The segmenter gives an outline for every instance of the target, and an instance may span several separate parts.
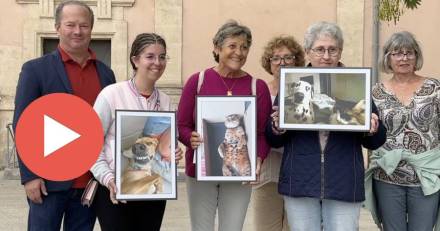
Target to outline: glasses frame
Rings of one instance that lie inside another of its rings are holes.
[[[287,55],[283,57],[281,57],[277,56],[269,58],[269,60],[272,64],[277,65],[281,64],[281,60],[282,61],[286,64],[293,64],[295,62],[296,58],[296,56],[294,55]],[[286,59],[291,57],[292,58],[292,62],[287,62]],[[279,59],[278,61],[274,61],[277,59]]]
[[[414,51],[410,52],[407,51],[406,53],[404,52],[394,52],[396,53],[390,52],[390,56],[395,60],[399,61],[403,60],[406,55],[407,60],[412,60],[416,59],[417,55],[418,54]],[[400,56],[402,57],[399,57]]]
[[[309,49],[314,53],[314,55],[318,57],[322,57],[325,56],[325,53],[329,53],[327,54],[331,57],[337,57],[340,53],[341,49],[338,47],[334,47],[336,52],[331,54],[330,49],[333,49],[333,47],[329,48],[320,47],[316,47],[316,48],[313,48]],[[318,49],[317,48],[322,48],[323,48],[323,53],[319,53],[322,51],[318,51]]]
[[[160,63],[167,63],[170,59],[170,57],[166,54],[163,60],[161,57],[163,55],[157,55],[159,56],[153,55],[153,57],[150,57],[150,55],[146,55],[141,57],[152,63],[156,62],[156,60]]]

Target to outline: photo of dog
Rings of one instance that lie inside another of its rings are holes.
[[[130,149],[123,152],[123,156],[124,156],[129,160],[128,165],[125,171],[122,176],[122,193],[139,194],[146,193],[150,194],[162,192],[162,178],[156,173],[152,172],[152,162],[154,159],[159,141],[157,138],[145,136],[137,139]]]
[[[352,131],[369,131],[371,114],[371,68],[316,68],[282,67],[280,73],[279,110],[279,125],[281,129],[304,130],[332,130],[341,131],[345,130]]]
[[[177,180],[176,157],[175,155],[177,143],[176,136],[176,112],[170,112],[144,111],[124,110],[116,110],[115,115],[115,140],[114,147],[108,147],[115,149],[115,181],[117,189],[116,196],[116,200],[164,200],[177,198]]]
[[[313,94],[314,94],[312,85],[305,81],[300,81],[294,82],[288,85],[288,93],[285,99],[285,114],[286,122],[291,123],[312,123],[314,120],[314,115],[312,102]]]
[[[350,101],[342,100],[335,98],[334,99],[325,94],[314,94],[312,85],[305,81],[299,81],[297,82],[293,82],[288,85],[288,94],[285,98],[285,121],[289,123],[328,123],[336,125],[338,124],[343,125],[359,125],[365,123],[365,100],[361,100],[357,103]],[[315,121],[315,116],[317,117]]]
[[[361,100],[353,106],[342,106],[344,103],[347,104],[347,102],[342,103],[342,101],[337,100],[335,105],[334,112],[331,116],[330,122],[333,124],[352,125],[356,125],[365,123],[365,100]],[[349,104],[351,103],[350,101]]]
[[[151,161],[154,157],[159,142],[157,138],[149,137],[142,137],[137,139],[135,143],[132,146],[131,150],[127,150],[123,152],[123,155],[129,159],[129,164],[128,169],[133,170],[144,170],[149,175],[151,175]]]

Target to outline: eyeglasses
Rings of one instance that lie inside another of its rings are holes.
[[[294,55],[287,55],[283,57],[275,56],[270,58],[269,60],[270,60],[272,64],[277,65],[281,63],[281,61],[284,61],[285,64],[290,64],[294,63],[294,62],[296,58]]]
[[[336,47],[331,47],[327,48],[321,47],[316,47],[311,49],[316,56],[321,57],[325,55],[326,51],[328,52],[329,56],[335,57],[339,55],[340,49]]]
[[[161,63],[165,63],[170,59],[169,56],[164,54],[165,55],[158,55],[160,56],[152,55],[148,55],[144,56],[144,57],[147,61],[152,63],[156,61],[157,60]]]
[[[405,56],[409,60],[415,59],[416,57],[416,53],[413,51],[408,51],[404,52],[401,51],[397,52],[393,52],[391,53],[391,57],[396,60],[403,60]]]

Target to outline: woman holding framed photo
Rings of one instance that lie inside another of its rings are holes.
[[[269,117],[271,108],[271,101],[269,91],[264,81],[256,79],[242,69],[246,61],[252,41],[251,31],[245,26],[239,24],[235,21],[229,21],[220,27],[213,39],[213,55],[217,65],[195,74],[189,78],[184,87],[178,109],[178,122],[179,140],[187,147],[186,156],[186,179],[188,194],[192,231],[214,230],[216,213],[218,209],[218,231],[242,230],[243,225],[251,194],[251,187],[240,182],[196,181],[195,176],[194,151],[203,141],[201,137],[195,130],[196,95],[207,96],[243,96],[256,95],[258,111],[257,116],[257,162],[256,167],[257,179],[260,164],[266,157],[270,148],[266,141],[264,133],[265,125]],[[222,107],[215,110],[224,110]]]
[[[364,189],[364,168],[362,151],[361,146],[370,149],[378,149],[385,141],[386,130],[378,119],[376,109],[373,104],[373,111],[370,131],[366,133],[339,131],[323,131],[283,130],[279,129],[278,107],[274,107],[275,111],[272,115],[272,123],[268,124],[266,131],[269,143],[274,147],[284,147],[279,180],[279,193],[283,195],[289,223],[291,230],[320,231],[321,229],[334,231],[343,230],[358,230],[358,226],[361,204],[365,200]],[[335,23],[320,22],[310,26],[305,35],[304,48],[311,67],[318,67],[322,68],[343,66],[340,61],[343,48],[342,30]]]
[[[120,201],[116,200],[116,194],[120,189],[116,188],[115,179],[115,110],[119,109],[149,111],[169,111],[171,106],[170,97],[155,87],[155,83],[162,75],[166,67],[168,57],[166,53],[166,44],[164,39],[159,35],[152,33],[142,33],[137,36],[131,45],[130,61],[134,71],[134,76],[128,80],[111,85],[102,90],[98,96],[95,103],[94,108],[101,120],[103,127],[105,136],[103,149],[96,163],[92,166],[91,171],[100,184],[96,193],[94,201],[92,206],[96,213],[102,230],[160,230],[166,204],[166,200],[144,201]],[[176,161],[182,158],[183,152],[178,146],[175,151]],[[169,153],[161,158],[164,159],[169,158]],[[162,127],[158,124],[155,129]],[[155,131],[150,131],[147,133],[155,133]],[[164,132],[162,128],[160,132]]]

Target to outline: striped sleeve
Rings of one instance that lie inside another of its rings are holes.
[[[105,152],[105,143],[102,149],[97,160],[90,170],[93,174],[96,179],[103,185],[107,187],[110,180],[115,178],[114,174],[112,170],[109,165],[110,160],[107,160],[107,156]],[[112,115],[112,110],[109,103],[105,98],[103,94],[99,94],[96,100],[94,105],[94,109],[101,121],[105,136],[106,135],[113,122]]]

